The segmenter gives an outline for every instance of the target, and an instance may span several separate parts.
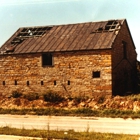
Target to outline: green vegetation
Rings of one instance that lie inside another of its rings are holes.
[[[47,92],[43,94],[44,100],[44,101],[54,103],[62,102],[64,99],[62,96],[57,93],[53,91],[50,90],[48,91]]]
[[[111,117],[116,118],[114,117],[127,118],[131,118],[135,119],[136,118],[140,118],[140,112],[139,110],[133,111],[132,107],[131,109],[120,110],[119,106],[122,100],[123,102],[127,101],[132,101],[128,104],[133,104],[133,102],[138,101],[140,101],[140,94],[135,95],[131,95],[123,97],[115,97],[110,99],[109,102],[106,103],[109,105],[111,101],[112,105],[111,107],[107,109],[106,107],[100,105],[104,104],[106,102],[106,98],[103,96],[96,98],[98,99],[93,99],[94,103],[95,102],[101,107],[98,109],[93,109],[89,107],[86,106],[86,105],[88,101],[92,102],[92,100],[87,97],[80,96],[74,97],[64,97],[61,95],[51,90],[47,91],[44,93],[43,94],[35,93],[22,94],[19,90],[12,92],[11,98],[16,98],[16,100],[14,102],[15,105],[20,106],[21,102],[20,98],[21,99],[26,99],[28,103],[31,101],[37,100],[40,99],[46,102],[46,106],[36,108],[35,105],[31,106],[27,108],[21,107],[20,109],[16,108],[0,108],[0,114],[16,114],[23,115],[27,114],[38,115],[46,115],[65,116],[85,116],[104,117]],[[71,110],[68,106],[68,102],[70,102],[74,104],[74,108],[71,108]],[[84,106],[80,107],[77,106],[81,103],[83,102],[84,104]],[[65,106],[61,108],[59,105],[60,103],[65,104]]]
[[[88,132],[76,132],[73,130],[64,131],[54,130],[42,130],[32,129],[32,130],[21,128],[23,129],[11,128],[7,126],[6,126],[4,127],[0,127],[0,134],[12,135],[23,136],[35,137],[39,137],[43,139],[53,138],[57,139],[72,140],[138,140],[138,139],[140,136],[138,135],[130,135],[120,134],[104,133]]]
[[[102,110],[93,110],[89,108],[73,109],[69,110],[65,109],[47,108],[40,108],[24,109],[6,109],[0,108],[0,114],[8,114],[17,115],[15,114],[22,115],[30,114],[37,115],[47,115],[64,116],[87,116],[100,117],[104,117],[121,118],[125,118],[123,119],[130,118],[134,118],[132,119],[140,118],[140,111],[136,112],[134,112],[131,110],[108,109]]]
[[[16,98],[18,98],[22,96],[22,93],[20,91],[16,90],[14,92],[13,90],[11,97]]]
[[[133,101],[140,101],[140,94],[134,94],[126,96],[126,98],[127,98]]]

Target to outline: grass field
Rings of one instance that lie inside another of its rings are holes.
[[[23,129],[11,128],[7,126],[5,127],[0,127],[0,134],[13,135],[22,136],[39,137],[45,140],[49,138],[50,138],[50,140],[53,138],[57,139],[72,140],[139,140],[140,135],[129,135],[119,134],[103,133],[87,132],[76,132],[73,130],[66,131],[62,131],[54,130],[56,131],[44,130],[38,130],[34,129],[30,130],[22,128]]]
[[[21,115],[27,115],[25,114],[34,115],[44,115],[61,116],[88,116],[99,117],[103,117],[120,118],[124,118],[124,119],[128,118],[137,119],[135,118],[140,118],[140,111],[135,112],[131,110],[127,110],[111,109],[97,110],[93,110],[89,108],[84,108],[72,109],[66,110],[68,109],[57,109],[52,107],[50,108],[40,108],[36,109],[38,108],[26,109],[6,109],[0,108],[0,114],[4,114]]]

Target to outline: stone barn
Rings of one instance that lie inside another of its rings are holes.
[[[121,95],[134,92],[136,87],[136,66],[137,56],[134,43],[132,39],[131,34],[126,19],[122,19],[118,20],[112,20],[104,21],[62,25],[49,26],[35,27],[24,27],[20,28],[4,43],[0,49],[0,94],[11,94],[12,91],[19,90],[24,93],[42,93],[48,90],[52,90],[67,96],[104,96]]]

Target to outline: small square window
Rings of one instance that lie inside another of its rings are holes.
[[[3,85],[6,85],[6,83],[7,82],[3,81]]]
[[[57,84],[55,80],[54,83],[55,86]]]
[[[17,85],[17,80],[15,80],[15,85]]]
[[[50,53],[44,53],[46,54],[42,54],[42,66],[52,66],[53,65],[52,62],[52,54]]]
[[[44,85],[44,83],[45,82],[41,81],[41,85]]]
[[[29,82],[28,80],[26,83],[28,87],[30,83]]]
[[[95,78],[100,78],[100,71],[95,71],[92,73],[92,77]]]
[[[68,85],[70,85],[70,81],[68,79]]]

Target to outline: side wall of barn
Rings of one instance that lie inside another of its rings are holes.
[[[131,36],[126,22],[125,21],[121,28],[119,32],[113,45],[112,54],[112,59],[113,69],[112,67],[113,75],[113,94],[116,95],[124,95],[135,92],[136,88],[136,79],[137,81],[136,74],[136,65],[137,55],[136,53],[134,44],[133,44]]]
[[[34,92],[43,93],[49,90],[56,91],[66,96],[95,96],[108,95],[108,96],[112,95],[112,78],[111,73],[112,75],[111,60],[111,50],[104,50],[98,51],[68,52],[52,53],[53,59],[53,66],[48,66],[42,67],[42,54],[38,53],[39,54],[33,54],[11,55],[0,55],[0,93],[8,95],[12,93],[12,91],[19,90],[23,93],[27,93]]]

